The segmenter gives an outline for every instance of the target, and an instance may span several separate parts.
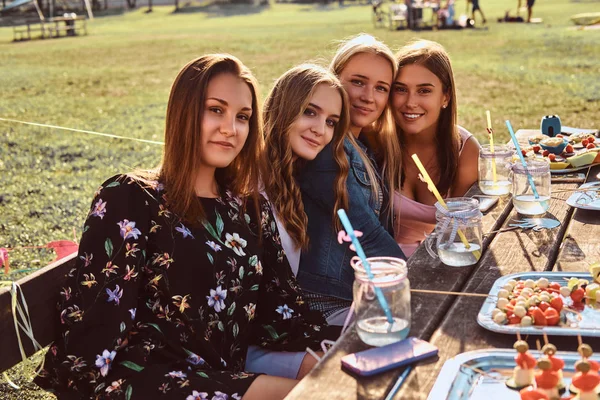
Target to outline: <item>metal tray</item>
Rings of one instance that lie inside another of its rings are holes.
[[[518,354],[512,349],[485,349],[460,354],[446,361],[429,395],[427,400],[520,400],[520,393],[505,386],[505,379],[511,378],[515,365],[514,357]],[[575,371],[574,363],[582,358],[577,352],[563,352],[559,351],[556,355],[565,361],[564,376],[564,381],[567,388],[571,385],[571,378]],[[541,356],[539,351],[529,351],[536,359]],[[484,371],[488,375],[483,375],[470,368],[474,368]],[[600,361],[600,358],[593,356],[593,360]]]
[[[567,200],[567,204],[572,207],[579,208],[587,210],[593,210],[600,211],[600,192],[594,191],[582,191],[573,193]],[[586,183],[580,186],[580,189],[592,188],[597,190],[600,189],[600,182],[589,182],[591,183]]]
[[[524,327],[516,325],[501,325],[494,322],[491,316],[493,310],[496,306],[497,300],[496,293],[511,279],[522,280],[531,279],[536,280],[542,277],[546,278],[551,282],[558,282],[562,285],[566,285],[566,280],[563,278],[569,278],[573,277],[591,280],[590,273],[548,272],[529,272],[527,273],[518,273],[505,276],[497,279],[490,291],[491,296],[487,298],[483,304],[477,317],[477,321],[482,327],[495,332],[504,333],[514,335],[518,332],[524,335],[542,335],[544,332],[549,335],[568,336],[575,336],[579,335],[586,336],[600,337],[600,309],[595,309],[586,306],[581,313],[581,320],[577,320],[577,315],[572,313],[567,313],[567,322],[571,325],[567,326],[552,326],[538,327],[534,326]]]

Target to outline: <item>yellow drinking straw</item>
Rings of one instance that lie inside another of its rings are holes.
[[[432,180],[417,155],[416,153],[411,156],[417,166],[423,178],[426,182],[429,191],[434,194],[434,195],[438,201],[444,208],[448,209],[447,205],[438,191]],[[470,249],[470,244],[460,229],[458,229],[457,233],[459,236],[466,249]],[[479,260],[482,254],[477,250],[472,252],[476,259]]]
[[[489,135],[490,145],[490,151],[492,155],[492,169],[493,181],[495,185],[497,181],[496,167],[496,164],[494,156],[494,148],[493,133],[491,121],[491,115],[489,110],[486,110],[487,126],[487,130]]]

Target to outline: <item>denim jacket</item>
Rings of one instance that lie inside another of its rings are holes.
[[[308,250],[302,252],[297,279],[303,290],[323,295],[333,296],[352,301],[352,286],[355,274],[350,264],[350,260],[355,254],[347,244],[338,244],[337,239],[337,231],[332,222],[333,209],[335,202],[334,184],[339,169],[334,159],[332,146],[328,144],[313,161],[308,162],[297,177],[302,196],[305,211],[308,217],[308,234],[310,242]],[[346,211],[349,219],[355,229],[364,233],[360,240],[367,257],[382,256],[405,258],[403,253],[385,226],[389,225],[387,215],[382,215],[385,195],[381,192],[374,200],[371,191],[371,183],[365,167],[358,152],[347,139],[343,145],[351,168],[346,181],[350,206]]]

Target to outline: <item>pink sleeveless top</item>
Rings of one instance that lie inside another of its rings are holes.
[[[435,214],[436,210],[435,206],[422,204],[399,193],[400,192],[394,192],[393,206],[395,218],[394,235],[396,241],[406,256],[410,257],[428,234],[432,232],[435,227],[436,221]],[[472,134],[460,126],[458,127],[461,139],[461,147],[459,151],[460,156],[466,142]]]

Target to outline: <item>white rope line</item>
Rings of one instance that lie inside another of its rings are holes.
[[[7,285],[7,284],[11,286],[11,309],[15,331],[21,356],[23,361],[27,360],[26,353],[23,344],[19,328],[21,329],[32,342],[35,351],[43,350],[43,347],[34,337],[28,306],[23,292],[18,283],[13,281],[0,281],[0,286]],[[5,370],[2,375],[9,385],[15,389],[19,390],[20,386],[16,385],[9,377]],[[45,359],[43,359],[41,363],[30,379],[33,378],[39,374],[43,368]],[[20,305],[18,300],[19,292],[20,290],[21,303]],[[18,317],[20,317],[22,322],[19,321]]]
[[[0,118],[0,121],[12,122],[17,123],[41,127],[64,130],[95,135],[117,139],[130,140],[145,143],[160,145],[164,145],[164,142],[141,139],[110,134],[86,130],[77,129],[58,126],[17,120],[4,118]]]

